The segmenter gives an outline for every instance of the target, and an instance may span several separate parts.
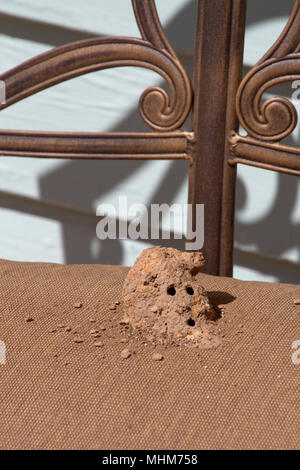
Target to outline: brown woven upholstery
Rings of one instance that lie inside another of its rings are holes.
[[[293,299],[300,296],[300,286],[247,282],[203,275],[202,284],[210,291],[215,302],[224,304],[227,323],[224,345],[215,350],[199,350],[192,348],[156,348],[165,354],[162,363],[151,360],[152,347],[134,343],[132,347],[135,353],[127,360],[121,359],[120,352],[125,346],[120,341],[122,334],[118,323],[120,312],[108,309],[108,305],[119,298],[126,268],[91,265],[65,266],[50,264],[4,262],[0,263],[0,339],[5,341],[7,349],[7,365],[0,365],[0,448],[85,449],[93,448],[178,449],[299,448],[299,388],[300,366],[292,363],[292,342],[300,337],[299,325],[300,307],[293,304]],[[96,348],[88,331],[101,325],[107,326],[100,339],[104,342],[104,348]],[[74,331],[49,332],[60,323],[78,330],[83,342],[74,344]],[[82,308],[74,308],[73,303],[82,301]],[[35,320],[26,322],[29,313]],[[90,323],[91,316],[97,319],[96,323]]]

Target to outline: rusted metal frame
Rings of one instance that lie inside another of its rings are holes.
[[[43,132],[0,130],[0,151],[2,155],[25,156],[51,158],[82,158],[105,159],[115,158],[122,159],[187,159],[191,158],[189,152],[189,143],[193,138],[193,133],[176,131],[171,133],[160,132],[140,133],[114,133],[70,132],[66,133],[62,132]]]
[[[255,167],[262,169],[278,172],[289,175],[294,176],[300,176],[300,171],[290,169],[278,166],[271,164],[263,163],[251,160],[248,160],[244,158],[243,158],[236,157],[229,160],[228,161],[229,165],[234,166],[238,164],[242,164]]]
[[[244,45],[245,24],[246,12],[246,0],[242,0],[234,2],[232,6],[231,32],[229,58],[227,102],[226,120],[223,177],[222,200],[221,222],[220,235],[220,251],[219,274],[222,276],[232,276],[233,272],[233,255],[234,233],[235,209],[236,168],[228,165],[228,161],[231,156],[230,144],[227,137],[233,129],[238,129],[239,125],[235,107],[235,98],[242,76]]]
[[[88,40],[77,42],[45,52],[38,57],[3,74],[0,77],[6,88],[6,103],[0,106],[0,110],[5,108],[18,101],[56,84],[89,72],[115,67],[130,66],[147,68],[161,75],[167,82],[171,91],[171,97],[162,89],[158,87],[152,87],[144,91],[140,99],[139,107],[142,117],[153,129],[163,131],[177,129],[184,122],[190,109],[191,103],[191,92],[186,75],[179,63],[167,53],[157,50],[149,43],[141,39],[129,38],[97,38]]]
[[[0,110],[53,85],[86,73],[107,68],[126,66],[144,67],[154,71],[161,75],[169,85],[170,97],[163,88],[153,87],[146,89],[140,98],[139,109],[143,119],[157,132],[145,133],[99,133],[41,132],[0,130],[0,150],[2,155],[12,155],[48,158],[139,159],[190,159],[189,143],[192,138],[192,133],[176,131],[186,119],[192,105],[192,91],[188,77],[165,36],[158,17],[154,0],[132,0],[137,21],[143,39],[123,37],[114,37],[94,38],[76,42],[53,49],[37,56],[0,75],[0,80],[5,83],[6,95],[6,102],[0,105]]]
[[[240,78],[242,65],[245,11],[245,0],[202,0],[199,4],[198,12],[197,41],[195,55],[193,129],[196,138],[192,145],[193,159],[189,174],[189,202],[193,204],[201,203],[205,205],[205,244],[204,249],[207,261],[206,272],[213,274],[231,275],[232,271],[233,213],[234,207],[235,175],[235,168],[228,166],[226,162],[229,157],[229,147],[226,137],[230,129],[237,129],[237,123],[235,109],[235,98]]]
[[[300,149],[295,148],[278,144],[276,145],[264,142],[258,141],[252,138],[240,136],[234,133],[230,136],[230,139],[232,158],[227,162],[231,165],[235,165],[238,163],[255,166],[265,169],[281,172],[287,174],[300,176]]]
[[[132,0],[133,7],[137,24],[138,24],[139,30],[143,39],[148,41],[152,44],[159,50],[163,50],[169,52],[171,56],[176,57],[176,53],[171,46],[164,32],[160,22],[158,14],[156,9],[154,0],[148,0],[145,2],[138,0]]]

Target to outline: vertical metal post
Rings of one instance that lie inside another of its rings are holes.
[[[197,34],[195,55],[193,129],[196,141],[192,144],[193,162],[190,167],[189,178],[189,202],[193,204],[202,203],[205,207],[205,238],[204,253],[207,260],[206,272],[217,275],[232,275],[233,214],[234,210],[235,170],[228,165],[229,149],[227,139],[231,129],[237,129],[237,123],[235,109],[235,97],[241,74],[243,51],[244,27],[246,0],[199,0]]]

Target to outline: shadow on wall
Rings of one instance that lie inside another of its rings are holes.
[[[94,202],[108,192],[118,187],[120,183],[143,167],[146,163],[142,161],[67,161],[64,165],[45,175],[39,180],[41,198],[45,200],[57,201],[77,207],[90,207],[93,211]],[[101,242],[95,238],[95,224],[86,225],[86,231],[76,230],[71,224],[62,222],[62,233],[66,263],[98,263],[119,265],[123,263],[125,242],[121,242],[117,240],[106,240]],[[168,37],[172,45],[179,53],[183,50],[193,51],[194,45],[196,1],[193,0],[184,7],[165,28]],[[155,174],[151,175],[154,183],[154,192],[149,203],[164,203],[171,204],[180,188],[185,183],[188,166],[186,162],[170,161],[168,173],[162,180]],[[135,107],[125,118],[109,131],[113,132],[128,132],[132,131],[139,132],[151,130],[140,118],[137,108]],[[184,250],[184,240],[172,240],[160,240],[158,244],[171,246]],[[188,72],[192,75],[189,64],[185,64]],[[140,241],[142,251],[144,243]],[[156,180],[160,185],[155,186]],[[90,250],[93,244],[94,249]]]
[[[257,253],[265,255],[270,260],[264,262],[264,258],[260,255],[256,256],[236,250],[235,259],[236,263],[241,266],[258,271],[264,274],[277,277],[280,282],[299,282],[299,266],[293,266],[292,263],[284,262],[278,267],[272,258],[281,256],[291,250],[299,249],[300,231],[300,224],[293,221],[293,213],[297,200],[299,185],[299,179],[288,175],[278,174],[278,181],[277,192],[271,208],[265,216],[255,222],[242,222],[237,219],[235,229],[237,242],[242,245],[250,245],[255,246]],[[248,197],[245,185],[239,177],[237,184],[236,211],[240,211],[246,206]]]
[[[293,221],[293,213],[297,201],[300,182],[299,178],[277,173],[277,192],[271,208],[265,216],[255,222],[242,222],[237,217],[235,225],[235,238],[238,244],[255,246],[258,256],[236,250],[235,260],[238,265],[258,271],[266,275],[276,276],[280,282],[299,282],[299,267],[287,262],[276,264],[269,255],[278,257],[292,250],[299,250],[300,230],[300,224]],[[288,0],[284,2],[280,0],[262,2],[258,0],[253,0],[247,4],[247,25],[268,20],[272,18],[289,16],[294,4],[294,0]],[[240,211],[246,206],[249,196],[242,180],[238,177],[236,196],[236,211]],[[290,84],[285,84],[271,90],[276,94],[290,98],[291,94]],[[285,140],[285,145],[300,146],[300,140],[294,136]],[[266,255],[267,259],[262,258],[261,254]]]
[[[292,0],[267,0],[262,2],[261,0],[252,0],[247,2],[247,12],[246,25],[249,26],[254,23],[261,22],[274,18],[289,16],[296,1]]]

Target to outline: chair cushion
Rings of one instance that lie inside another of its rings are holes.
[[[202,350],[190,347],[155,348],[165,356],[161,362],[152,360],[153,345],[145,345],[133,338],[130,347],[133,353],[129,359],[121,359],[121,352],[127,345],[121,342],[120,307],[113,311],[109,306],[120,298],[122,284],[128,269],[124,267],[93,265],[62,265],[0,261],[0,339],[6,343],[6,364],[0,366],[0,449],[260,449],[294,449],[299,447],[299,378],[300,366],[292,362],[292,343],[300,338],[299,324],[300,306],[294,304],[293,300],[300,297],[300,286],[238,281],[233,279],[201,275],[201,283],[209,292],[215,304],[223,305],[226,319],[224,343],[216,349]],[[104,325],[106,329],[100,334],[104,347],[95,347],[89,331]],[[81,336],[82,343],[73,342],[76,336]],[[73,330],[67,331],[59,325],[70,326]]]

